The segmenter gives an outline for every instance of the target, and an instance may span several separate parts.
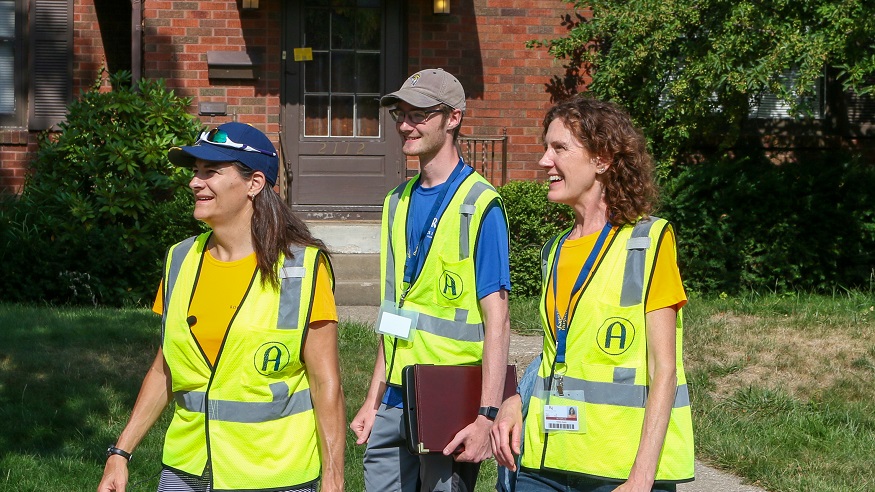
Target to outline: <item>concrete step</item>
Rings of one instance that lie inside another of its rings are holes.
[[[380,276],[379,253],[380,225],[379,221],[308,221],[307,224],[314,236],[324,241],[332,254],[332,264],[335,275],[335,298],[338,306],[380,306]]]
[[[362,254],[335,253],[331,255],[331,261],[337,281],[359,281],[378,282],[380,277],[380,255],[371,253]]]
[[[337,305],[346,306],[378,306],[380,302],[380,273],[379,254],[355,254],[341,253],[332,255],[332,264],[335,274],[335,297]]]
[[[312,234],[326,243],[330,251],[337,253],[362,254],[373,253],[380,253],[380,221],[339,221],[327,220],[325,221],[310,221],[306,222]]]

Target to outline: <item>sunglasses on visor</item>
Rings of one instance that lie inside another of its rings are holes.
[[[196,144],[203,142],[208,144],[221,146],[251,152],[256,152],[273,157],[276,157],[277,153],[256,148],[249,145],[235,142],[231,139],[225,131],[218,128],[215,128],[209,131],[202,132],[197,140]]]

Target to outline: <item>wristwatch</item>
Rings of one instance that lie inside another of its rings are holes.
[[[480,407],[478,411],[478,415],[482,415],[491,421],[494,421],[497,416],[499,409],[491,406],[485,407]]]
[[[106,451],[106,457],[108,458],[113,455],[118,455],[124,457],[129,462],[132,458],[132,454],[119,448],[115,447],[115,445],[110,445]]]

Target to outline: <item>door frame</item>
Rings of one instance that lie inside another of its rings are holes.
[[[290,87],[289,79],[295,78],[298,85],[304,83],[300,66],[294,61],[293,50],[299,45],[299,28],[288,24],[299,20],[306,0],[287,0],[282,3],[281,25],[280,104],[280,144],[284,174],[282,180],[285,184],[283,191],[287,203],[304,219],[341,219],[380,220],[382,203],[358,206],[348,205],[297,205],[292,194],[295,167],[291,159],[298,153],[289,151],[291,146],[297,144],[301,135],[304,117],[300,97],[302,92],[300,86]],[[407,73],[407,2],[403,0],[381,0],[382,16],[381,26],[383,33],[381,51],[384,60],[380,75],[380,82],[384,94],[393,91],[403,83]],[[394,173],[399,184],[407,179],[406,158],[401,151],[401,142],[386,108],[380,108],[380,115],[382,127],[380,141],[384,143],[387,150],[386,161],[387,175]]]

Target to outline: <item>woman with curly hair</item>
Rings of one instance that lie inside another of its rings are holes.
[[[646,149],[646,140],[625,111],[613,104],[578,95],[551,108],[544,118],[545,153],[539,162],[549,182],[548,200],[572,206],[575,218],[570,228],[548,241],[542,250],[543,273],[540,312],[545,333],[543,351],[515,395],[504,402],[492,429],[492,447],[499,464],[517,472],[515,491],[675,491],[675,484],[693,479],[693,442],[689,400],[682,362],[682,308],[687,301],[677,266],[674,230],[665,220],[650,216],[657,197],[652,160]]]

